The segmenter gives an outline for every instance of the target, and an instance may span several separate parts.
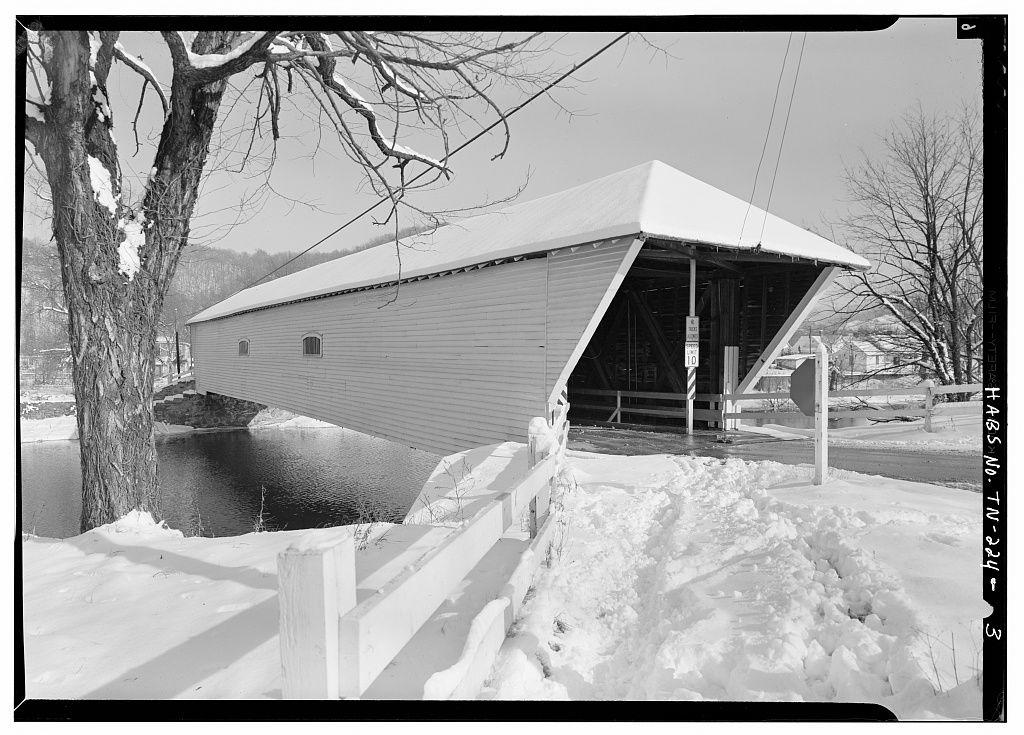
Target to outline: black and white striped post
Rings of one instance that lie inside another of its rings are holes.
[[[690,258],[689,309],[689,316],[686,327],[686,340],[684,358],[687,371],[687,435],[693,435],[693,423],[694,403],[696,391],[696,368],[698,363],[699,333],[695,311],[696,301],[696,258]]]

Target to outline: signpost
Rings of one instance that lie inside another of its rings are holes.
[[[823,343],[819,342],[817,354],[814,398],[815,410],[815,460],[814,485],[821,485],[827,477],[828,465],[828,439],[827,435],[828,415],[828,362],[827,351]]]
[[[814,484],[821,485],[827,477],[828,457],[827,435],[828,409],[828,359],[826,347],[819,342],[816,356],[801,363],[793,372],[790,379],[790,398],[799,408],[804,415],[814,416],[815,459]]]

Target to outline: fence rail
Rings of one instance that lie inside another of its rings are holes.
[[[531,423],[527,448],[527,474],[510,488],[491,499],[467,521],[441,539],[423,555],[361,601],[356,600],[355,546],[353,537],[327,548],[289,548],[278,556],[282,690],[284,698],[359,698],[493,547],[520,519],[528,518],[532,542],[496,602],[504,600],[504,630],[494,630],[493,605],[485,607],[472,623],[487,626],[489,633],[481,638],[489,649],[475,652],[473,664],[459,677],[441,677],[457,683],[445,690],[451,696],[473,689],[465,677],[487,675],[486,658],[494,656],[528,587],[533,573],[551,541],[550,496],[564,453],[568,431],[568,402],[563,391],[547,420],[538,418]]]
[[[572,393],[587,396],[615,397],[615,405],[591,403],[575,403],[576,408],[594,411],[612,411],[606,423],[622,423],[622,414],[632,414],[686,419],[686,393],[600,389],[576,389]],[[925,397],[925,408],[829,411],[829,418],[852,418],[889,419],[901,417],[925,417],[925,431],[931,431],[931,422],[934,412],[933,396],[954,393],[977,393],[984,389],[981,383],[933,386],[927,384],[910,387],[866,389],[845,389],[828,392],[828,398],[921,395]],[[742,401],[767,400],[790,400],[789,392],[763,392],[727,393],[698,393],[694,400],[711,403],[711,409],[694,409],[693,418],[718,424],[723,427],[734,428],[729,420],[752,419],[772,419],[794,414],[778,411],[752,411],[730,410],[726,408]],[[678,402],[685,405],[657,408],[650,405],[638,406],[622,405],[622,398]]]

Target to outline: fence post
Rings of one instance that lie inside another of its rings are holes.
[[[614,423],[621,423],[621,391],[616,389],[616,409],[614,417]]]
[[[735,390],[738,384],[738,356],[739,350],[738,346],[727,346],[723,347],[723,413],[735,413],[741,410],[737,402],[724,398]],[[740,419],[723,419],[723,425],[726,430],[739,429]]]
[[[926,390],[925,391],[925,409],[926,413],[924,419],[924,431],[929,433],[933,432],[932,418],[933,414],[934,394],[934,381],[929,379],[925,381]]]
[[[356,601],[355,552],[352,536],[327,548],[298,548],[291,546],[278,555],[277,562],[280,612],[279,623],[279,637],[282,672],[282,695],[284,699],[335,699],[339,697],[339,618],[354,607]]]
[[[527,472],[531,471],[538,463],[537,435],[532,431],[528,434],[527,451]],[[529,515],[529,532],[531,538],[536,538],[538,531],[538,514],[537,499],[535,495],[529,502],[528,517]]]
[[[828,463],[828,364],[827,351],[823,343],[819,342],[816,360],[814,385],[815,447],[814,485],[821,485],[827,477]]]

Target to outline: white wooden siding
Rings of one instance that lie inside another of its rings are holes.
[[[544,414],[550,389],[575,349],[633,242],[632,238],[601,245],[432,279],[402,284],[394,304],[395,288],[376,289],[286,305],[190,325],[200,367],[196,371],[197,389],[263,403],[426,450],[447,454],[485,444],[524,439],[530,418]],[[322,333],[322,357],[303,356],[302,336],[311,332]],[[249,338],[249,356],[237,356],[237,341]]]
[[[416,447],[445,454],[485,443],[523,439],[529,418],[544,413],[544,309],[547,263],[543,257],[434,279],[402,284],[396,302],[377,308],[396,296],[393,288],[364,291],[273,308],[191,325],[203,365],[197,373],[198,389],[260,402]],[[321,358],[302,355],[302,336],[310,331],[323,334]],[[237,356],[237,340],[242,334],[250,339],[249,357]]]
[[[546,371],[545,382],[547,401],[552,404],[575,366],[642,245],[642,240],[631,238],[613,240],[598,247],[583,246],[575,250],[562,250],[549,254]]]

